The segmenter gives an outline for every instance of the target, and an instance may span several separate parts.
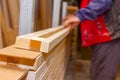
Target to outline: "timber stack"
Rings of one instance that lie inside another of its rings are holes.
[[[1,80],[63,80],[66,70],[67,65],[68,65],[70,50],[71,50],[70,39],[71,39],[69,35],[69,27],[67,28],[63,28],[61,25],[60,27],[48,28],[50,29],[43,30],[36,32],[20,36],[19,35],[16,39],[16,43],[14,45],[1,49],[0,50],[0,72]],[[8,74],[10,75],[5,75]]]

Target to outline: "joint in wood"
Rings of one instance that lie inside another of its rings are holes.
[[[34,40],[30,40],[30,48],[31,50],[40,51],[41,46],[41,42],[39,41]]]

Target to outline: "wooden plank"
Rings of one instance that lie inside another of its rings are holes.
[[[14,48],[14,46],[12,46],[2,49],[0,49],[0,64],[7,65],[5,64],[10,64],[10,65],[14,63],[15,65],[21,68],[23,68],[35,70],[39,67],[42,62],[43,62],[44,58],[42,55],[42,53],[33,51],[25,50]]]
[[[58,65],[61,61],[64,55],[66,50],[65,50],[65,46],[64,45],[65,45],[65,42],[62,44],[62,47],[58,49],[61,49],[60,51],[59,50],[57,50],[57,54],[54,57],[53,61],[50,63],[50,65],[47,66],[49,68],[46,71],[43,76],[40,77],[41,80],[47,80],[48,77],[54,71],[54,69],[56,69]],[[50,80],[54,80],[55,79],[49,78]],[[65,41],[65,40],[64,40]],[[59,52],[58,51],[59,51]]]
[[[46,56],[47,58],[39,68],[37,71],[29,71],[28,78],[26,79],[31,80],[35,80],[42,79],[42,77],[46,75],[46,71],[48,71],[51,67],[52,69],[54,65],[55,67],[55,62],[57,61],[58,62],[60,58],[61,60],[62,55],[63,57],[63,53],[65,50],[66,49],[62,46],[65,44],[65,40],[63,41],[56,46],[57,47],[53,49],[55,50],[53,50],[48,54],[46,54]],[[61,49],[61,51],[58,50]],[[48,72],[47,74],[49,74]],[[59,52],[58,53],[58,51],[59,51]],[[54,57],[54,58],[53,59],[53,57]]]
[[[68,4],[65,0],[63,3],[62,15],[62,19],[66,17],[65,16],[67,15],[67,8]]]
[[[53,17],[52,19],[53,15],[53,2],[54,4],[53,0],[47,0],[47,13],[50,13],[46,15],[47,17],[48,27],[52,27],[52,23]]]
[[[45,28],[50,27],[48,26],[47,15],[48,15],[47,10],[47,0],[40,0],[40,21],[41,23],[40,24],[42,29],[47,29]]]
[[[20,16],[19,29],[19,35],[21,35],[33,32],[33,29],[34,17],[35,3],[36,0],[20,0]]]
[[[60,18],[60,9],[62,0],[54,0],[54,4],[52,5],[54,5],[53,12],[53,17],[52,26],[54,27],[58,26],[60,21],[59,22]]]
[[[19,8],[17,2],[17,0],[8,0],[8,6],[10,14],[10,16],[12,27],[13,28],[18,30],[19,20]]]
[[[40,0],[36,0],[35,3],[35,7],[34,20],[34,32],[37,31],[42,30],[41,26],[42,27],[40,24],[41,23],[40,18],[41,18],[40,15]]]
[[[40,26],[41,30],[44,29],[46,29],[52,27],[52,20],[53,6],[53,0],[40,0],[40,9],[39,7],[40,13],[40,23],[41,21]]]
[[[27,49],[39,51],[47,53],[49,52],[61,41],[69,34],[69,29],[71,28],[67,27],[69,28],[63,28],[61,25],[60,27],[54,28],[49,29],[34,33],[27,35],[22,36],[18,36],[16,40],[15,47]]]
[[[0,79],[3,80],[25,80],[27,79],[23,79],[27,76],[28,71],[23,69],[18,68],[13,66],[6,66],[0,65]]]
[[[63,60],[66,53],[65,50],[65,48],[63,48],[63,52],[61,49],[60,53],[62,53],[58,56],[57,60],[55,60],[54,64],[50,66],[48,70],[44,76],[41,80],[46,80],[50,79],[51,80],[55,80],[55,78],[56,74],[57,76],[56,71],[58,71],[58,68],[62,65],[60,64],[65,62]],[[55,63],[56,63],[56,64],[55,65]]]

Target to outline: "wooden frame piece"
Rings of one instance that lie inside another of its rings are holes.
[[[57,63],[58,65],[61,60],[61,58],[66,58],[64,56],[66,53],[66,49],[65,51],[66,48],[64,44],[67,42],[64,40],[59,44],[58,44],[54,50],[53,51],[52,50],[50,54],[51,55],[47,54],[45,55],[49,55],[48,57],[36,71],[29,71],[27,79],[30,80],[36,80],[41,79],[39,80],[44,80],[45,75],[46,77],[49,76],[50,72],[51,73],[53,72],[51,70],[55,69],[55,68],[57,65]],[[61,51],[58,50],[61,49]],[[58,51],[60,52],[57,52]],[[53,57],[55,58],[52,58]]]
[[[71,28],[67,27],[69,28],[63,28],[63,26],[61,26],[57,27],[48,29],[33,33],[21,36],[18,36],[16,40],[15,47],[20,48],[28,49],[33,50],[40,51],[46,53],[48,53],[61,41],[69,34],[69,29]]]
[[[42,64],[45,59],[45,58],[42,53],[33,51],[25,50],[14,48],[14,46],[12,46],[2,49],[0,49],[0,64],[3,65],[14,65],[19,67],[25,69],[37,70],[41,64]]]
[[[35,5],[35,1],[37,0],[20,0],[20,15],[19,28],[19,35],[27,34],[33,32],[33,27],[34,17]]]

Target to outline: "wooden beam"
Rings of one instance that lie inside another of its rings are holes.
[[[2,49],[0,49],[0,64],[4,65],[8,64],[12,65],[10,64],[13,63],[17,66],[21,68],[32,69],[33,70],[37,70],[39,66],[40,66],[44,59],[44,56],[43,58],[42,53],[33,51],[25,50],[14,48],[14,46],[10,46]]]
[[[63,28],[61,25],[60,27],[52,28],[45,30],[29,34],[28,35],[18,36],[16,40],[15,47],[27,49],[39,51],[47,53],[49,52],[61,41],[69,34],[69,27],[67,28]]]
[[[61,57],[62,59],[65,53],[66,55],[65,51],[66,52],[65,48],[66,49],[65,45],[66,41],[67,40],[64,40],[56,46],[49,54],[46,54],[46,56],[47,58],[39,68],[38,70],[34,71],[29,71],[28,76],[28,78],[26,79],[31,80],[39,80],[37,79],[43,80],[43,79],[48,77],[46,76],[50,76],[48,75],[54,71],[50,71],[56,68],[57,64],[59,64],[60,60],[61,62]],[[50,78],[48,79],[53,80],[55,79],[50,79]],[[61,51],[58,50],[61,49]]]

